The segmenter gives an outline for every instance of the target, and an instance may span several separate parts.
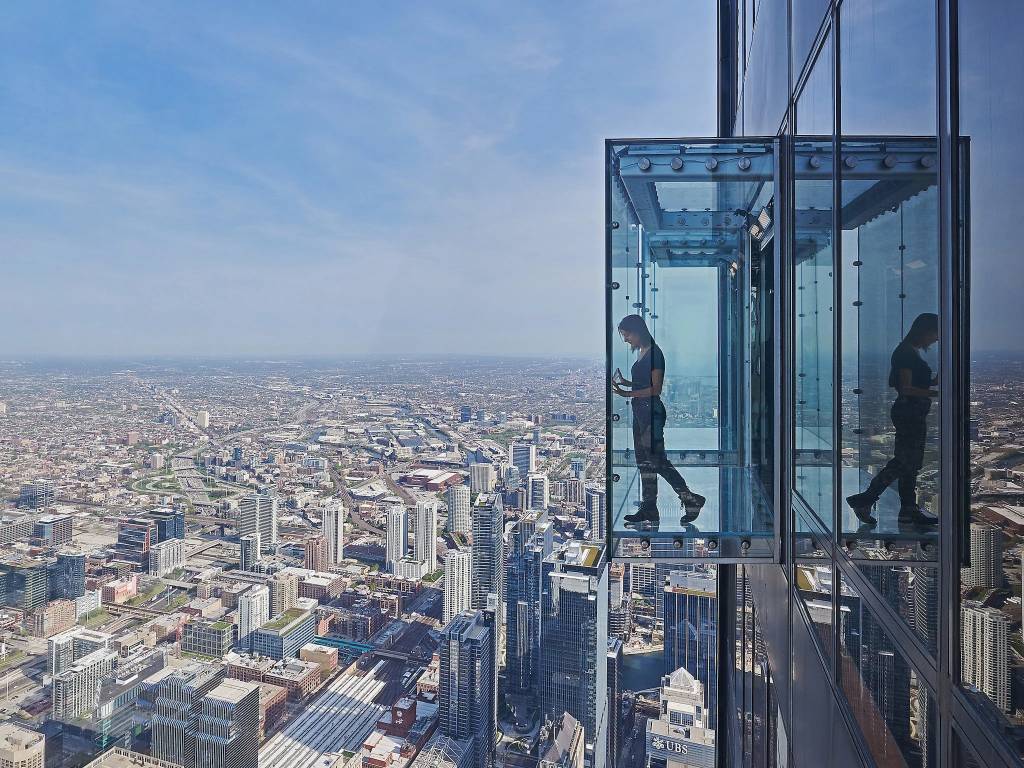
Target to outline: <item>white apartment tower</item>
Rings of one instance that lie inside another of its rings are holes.
[[[962,643],[962,676],[964,683],[975,686],[991,700],[1003,713],[1011,714],[1011,678],[1009,662],[1009,646],[1010,618],[999,609],[983,607],[978,601],[965,601],[961,607]]]
[[[327,543],[327,560],[329,568],[339,564],[344,556],[344,529],[345,509],[340,501],[333,500],[324,507],[322,523],[323,535]]]
[[[461,484],[450,487],[447,493],[448,517],[448,527],[451,532],[467,535],[471,532],[471,516],[470,512],[471,492],[467,486]],[[482,465],[489,467],[491,465]]]
[[[470,609],[472,601],[472,553],[467,550],[449,550],[446,554],[444,560],[444,589],[443,622],[446,626],[453,618],[461,613]]]
[[[434,571],[437,566],[437,525],[438,503],[434,500],[419,500],[416,505],[414,528],[414,559],[426,564],[425,569],[427,573]]]
[[[404,507],[395,505],[389,509],[387,515],[386,546],[386,564],[389,571],[395,574],[397,563],[405,557],[408,549],[408,513]]]
[[[269,588],[265,585],[258,585],[250,588],[240,595],[238,602],[238,647],[245,651],[251,650],[253,632],[267,622],[270,617],[271,601]]]
[[[470,491],[473,496],[483,493],[489,493],[493,491],[496,483],[496,475],[494,465],[487,463],[474,463],[470,465]]]
[[[243,497],[240,503],[239,510],[238,531],[240,536],[252,535],[256,537],[257,543],[257,550],[262,553],[272,551],[277,543],[278,498],[272,494],[258,493]]]
[[[528,505],[528,509],[539,511],[545,511],[550,503],[550,489],[547,474],[537,473],[527,476]]]
[[[1003,549],[1001,532],[997,527],[983,523],[971,523],[970,528],[970,553],[971,563],[970,567],[962,569],[962,582],[965,587],[994,588],[1002,586],[1003,579],[1002,566]]]

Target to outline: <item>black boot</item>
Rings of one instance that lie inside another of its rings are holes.
[[[646,526],[657,527],[660,521],[660,514],[655,500],[644,500],[640,504],[636,512],[632,514],[624,516],[624,521],[628,524],[636,526]]]
[[[925,513],[921,509],[917,504],[901,506],[898,518],[898,525],[905,525],[932,526],[938,525],[938,518]]]
[[[863,523],[867,525],[873,526],[877,524],[877,520],[871,513],[876,501],[865,493],[858,493],[847,497],[846,501],[852,509],[859,520]]]
[[[706,498],[686,488],[678,492],[679,499],[684,511],[681,521],[681,525],[685,525],[696,519],[699,515],[702,508],[706,502]]]

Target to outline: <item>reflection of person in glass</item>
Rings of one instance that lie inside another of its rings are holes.
[[[901,504],[898,520],[900,524],[937,524],[937,518],[923,513],[918,505],[916,489],[918,474],[923,464],[927,429],[927,418],[933,397],[937,397],[937,380],[919,352],[938,340],[938,316],[932,313],[923,313],[916,318],[906,336],[892,353],[889,385],[897,391],[897,397],[891,409],[891,418],[895,428],[895,444],[893,457],[872,480],[866,490],[848,497],[847,501],[859,519],[865,524],[875,525],[877,521],[870,513],[884,490],[896,480]]]
[[[659,521],[659,511],[657,506],[658,476],[664,477],[679,497],[684,510],[682,525],[696,519],[706,498],[691,491],[683,478],[669,460],[665,452],[664,429],[667,416],[665,407],[660,397],[665,375],[665,356],[655,341],[641,315],[628,315],[617,325],[621,338],[639,354],[631,369],[631,380],[626,380],[617,368],[613,375],[611,385],[616,394],[631,399],[635,457],[641,480],[641,500],[638,511],[625,517],[626,523],[657,525]]]

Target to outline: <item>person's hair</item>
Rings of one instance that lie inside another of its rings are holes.
[[[922,313],[915,318],[905,338],[905,340],[914,345],[918,345],[928,336],[939,333],[938,315],[934,313]]]
[[[626,316],[619,322],[618,327],[619,331],[624,331],[637,336],[643,346],[653,344],[654,340],[644,319],[639,314],[632,314]]]

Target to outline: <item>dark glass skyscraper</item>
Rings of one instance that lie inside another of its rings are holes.
[[[696,657],[716,721],[716,760],[722,766],[1019,766],[1024,719],[1014,684],[1021,672],[1017,563],[1006,556],[1024,546],[1016,512],[988,507],[993,490],[971,501],[979,486],[1005,490],[989,461],[1006,437],[969,428],[972,420],[1006,422],[1007,377],[1020,376],[1017,362],[988,377],[987,397],[970,397],[973,374],[988,364],[970,348],[991,349],[1019,297],[998,277],[1016,273],[1016,216],[1006,208],[1021,187],[1019,145],[1024,99],[1004,78],[1024,63],[1018,40],[1024,16],[1016,3],[955,0],[718,0],[718,135],[714,137],[607,141],[606,244],[607,376],[622,372],[608,392],[608,555],[630,568],[631,582],[703,561],[717,564],[717,621],[701,621],[682,597],[664,603],[666,667]],[[646,411],[631,396],[630,371],[649,351],[643,332],[620,337],[619,324],[638,314],[667,359],[659,402]],[[692,422],[679,357],[693,365],[697,351],[708,358],[706,390],[718,395],[706,418]],[[662,482],[654,512],[640,475],[667,471],[676,465],[703,506]],[[716,625],[717,664],[703,662],[697,628]]]
[[[444,630],[440,651],[438,732],[448,738],[472,745],[472,768],[486,768],[491,765],[497,730],[497,680],[494,615],[490,612],[477,610],[464,613],[454,618]]]

